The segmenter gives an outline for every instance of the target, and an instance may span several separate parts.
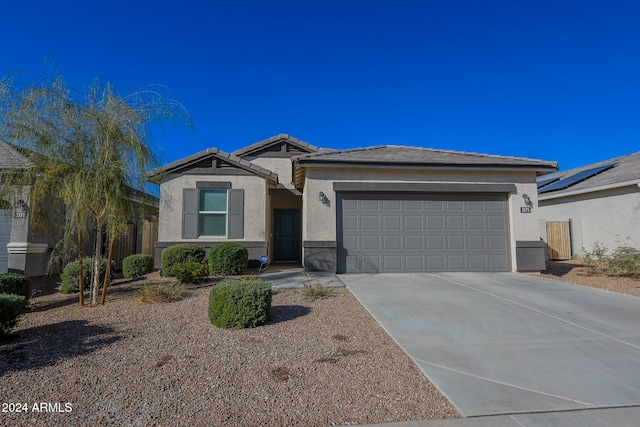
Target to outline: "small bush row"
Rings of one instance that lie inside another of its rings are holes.
[[[182,244],[169,247],[162,252],[162,271],[165,276],[176,277],[184,283],[197,283],[202,280],[208,275],[224,276],[241,274],[246,269],[248,262],[248,250],[240,244],[235,242],[227,242],[214,246],[209,250],[207,267],[207,257],[204,249],[194,244]],[[202,265],[207,268],[203,276]]]
[[[26,309],[30,295],[30,282],[28,278],[16,273],[5,273],[0,275],[0,336],[7,336],[16,325],[20,316],[23,315]]]

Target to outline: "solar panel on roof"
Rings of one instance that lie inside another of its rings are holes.
[[[587,179],[591,177],[615,166],[615,164],[606,164],[598,167],[585,170],[574,174],[564,178],[545,187],[540,189],[539,193],[543,193],[553,191],[561,190],[569,187],[577,183]]]
[[[537,184],[537,188],[540,189],[540,188],[550,184],[560,179],[559,177],[554,177],[556,178],[545,179],[547,180],[539,181]]]

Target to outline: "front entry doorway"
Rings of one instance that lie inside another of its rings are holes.
[[[274,261],[300,261],[300,210],[296,209],[274,209]]]

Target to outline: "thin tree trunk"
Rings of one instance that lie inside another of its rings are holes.
[[[101,301],[101,305],[105,304],[107,288],[110,280],[110,274],[113,252],[115,241],[115,237],[112,235],[110,239],[110,243],[108,257],[108,262],[105,275],[105,279],[103,283],[103,287]]]
[[[100,270],[102,258],[102,219],[97,219],[96,224],[97,233],[96,240],[96,245],[93,260],[93,270],[94,274],[92,283],[91,288],[91,305],[97,305],[98,297],[98,291],[100,283]]]
[[[78,243],[78,258],[79,274],[78,278],[79,288],[79,303],[82,307],[84,303],[84,291],[83,268],[83,261],[81,231],[78,227],[77,237]]]

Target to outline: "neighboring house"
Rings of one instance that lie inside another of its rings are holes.
[[[16,272],[29,276],[40,276],[46,274],[47,266],[53,248],[60,234],[60,224],[53,224],[46,230],[36,227],[30,213],[30,186],[13,187],[8,194],[0,195],[0,273]],[[157,217],[159,198],[134,190],[131,195],[131,201],[136,212],[132,214],[128,233],[116,242],[114,259],[117,270],[121,267],[122,258],[134,253],[145,253],[152,254],[157,235]],[[3,170],[27,169],[32,165],[28,158],[12,145],[0,140],[0,177]],[[90,256],[92,252],[92,236],[90,236],[87,245],[84,249],[85,255]]]
[[[228,154],[214,147],[166,165],[150,173],[149,180],[160,185],[159,235],[155,253],[156,267],[160,266],[162,250],[169,246],[190,242],[207,249],[222,242],[235,241],[247,246],[253,265],[263,253],[273,261],[290,261],[302,264],[306,270],[345,273],[366,272],[437,271],[538,271],[544,268],[544,244],[539,241],[536,188],[536,176],[557,170],[556,162],[412,147],[382,146],[343,150],[320,149],[283,133]]]
[[[640,152],[564,171],[538,177],[538,192],[540,225],[542,238],[549,244],[549,259],[564,259],[583,253],[583,249],[591,251],[596,243],[611,250],[619,246],[624,245],[640,248]]]

